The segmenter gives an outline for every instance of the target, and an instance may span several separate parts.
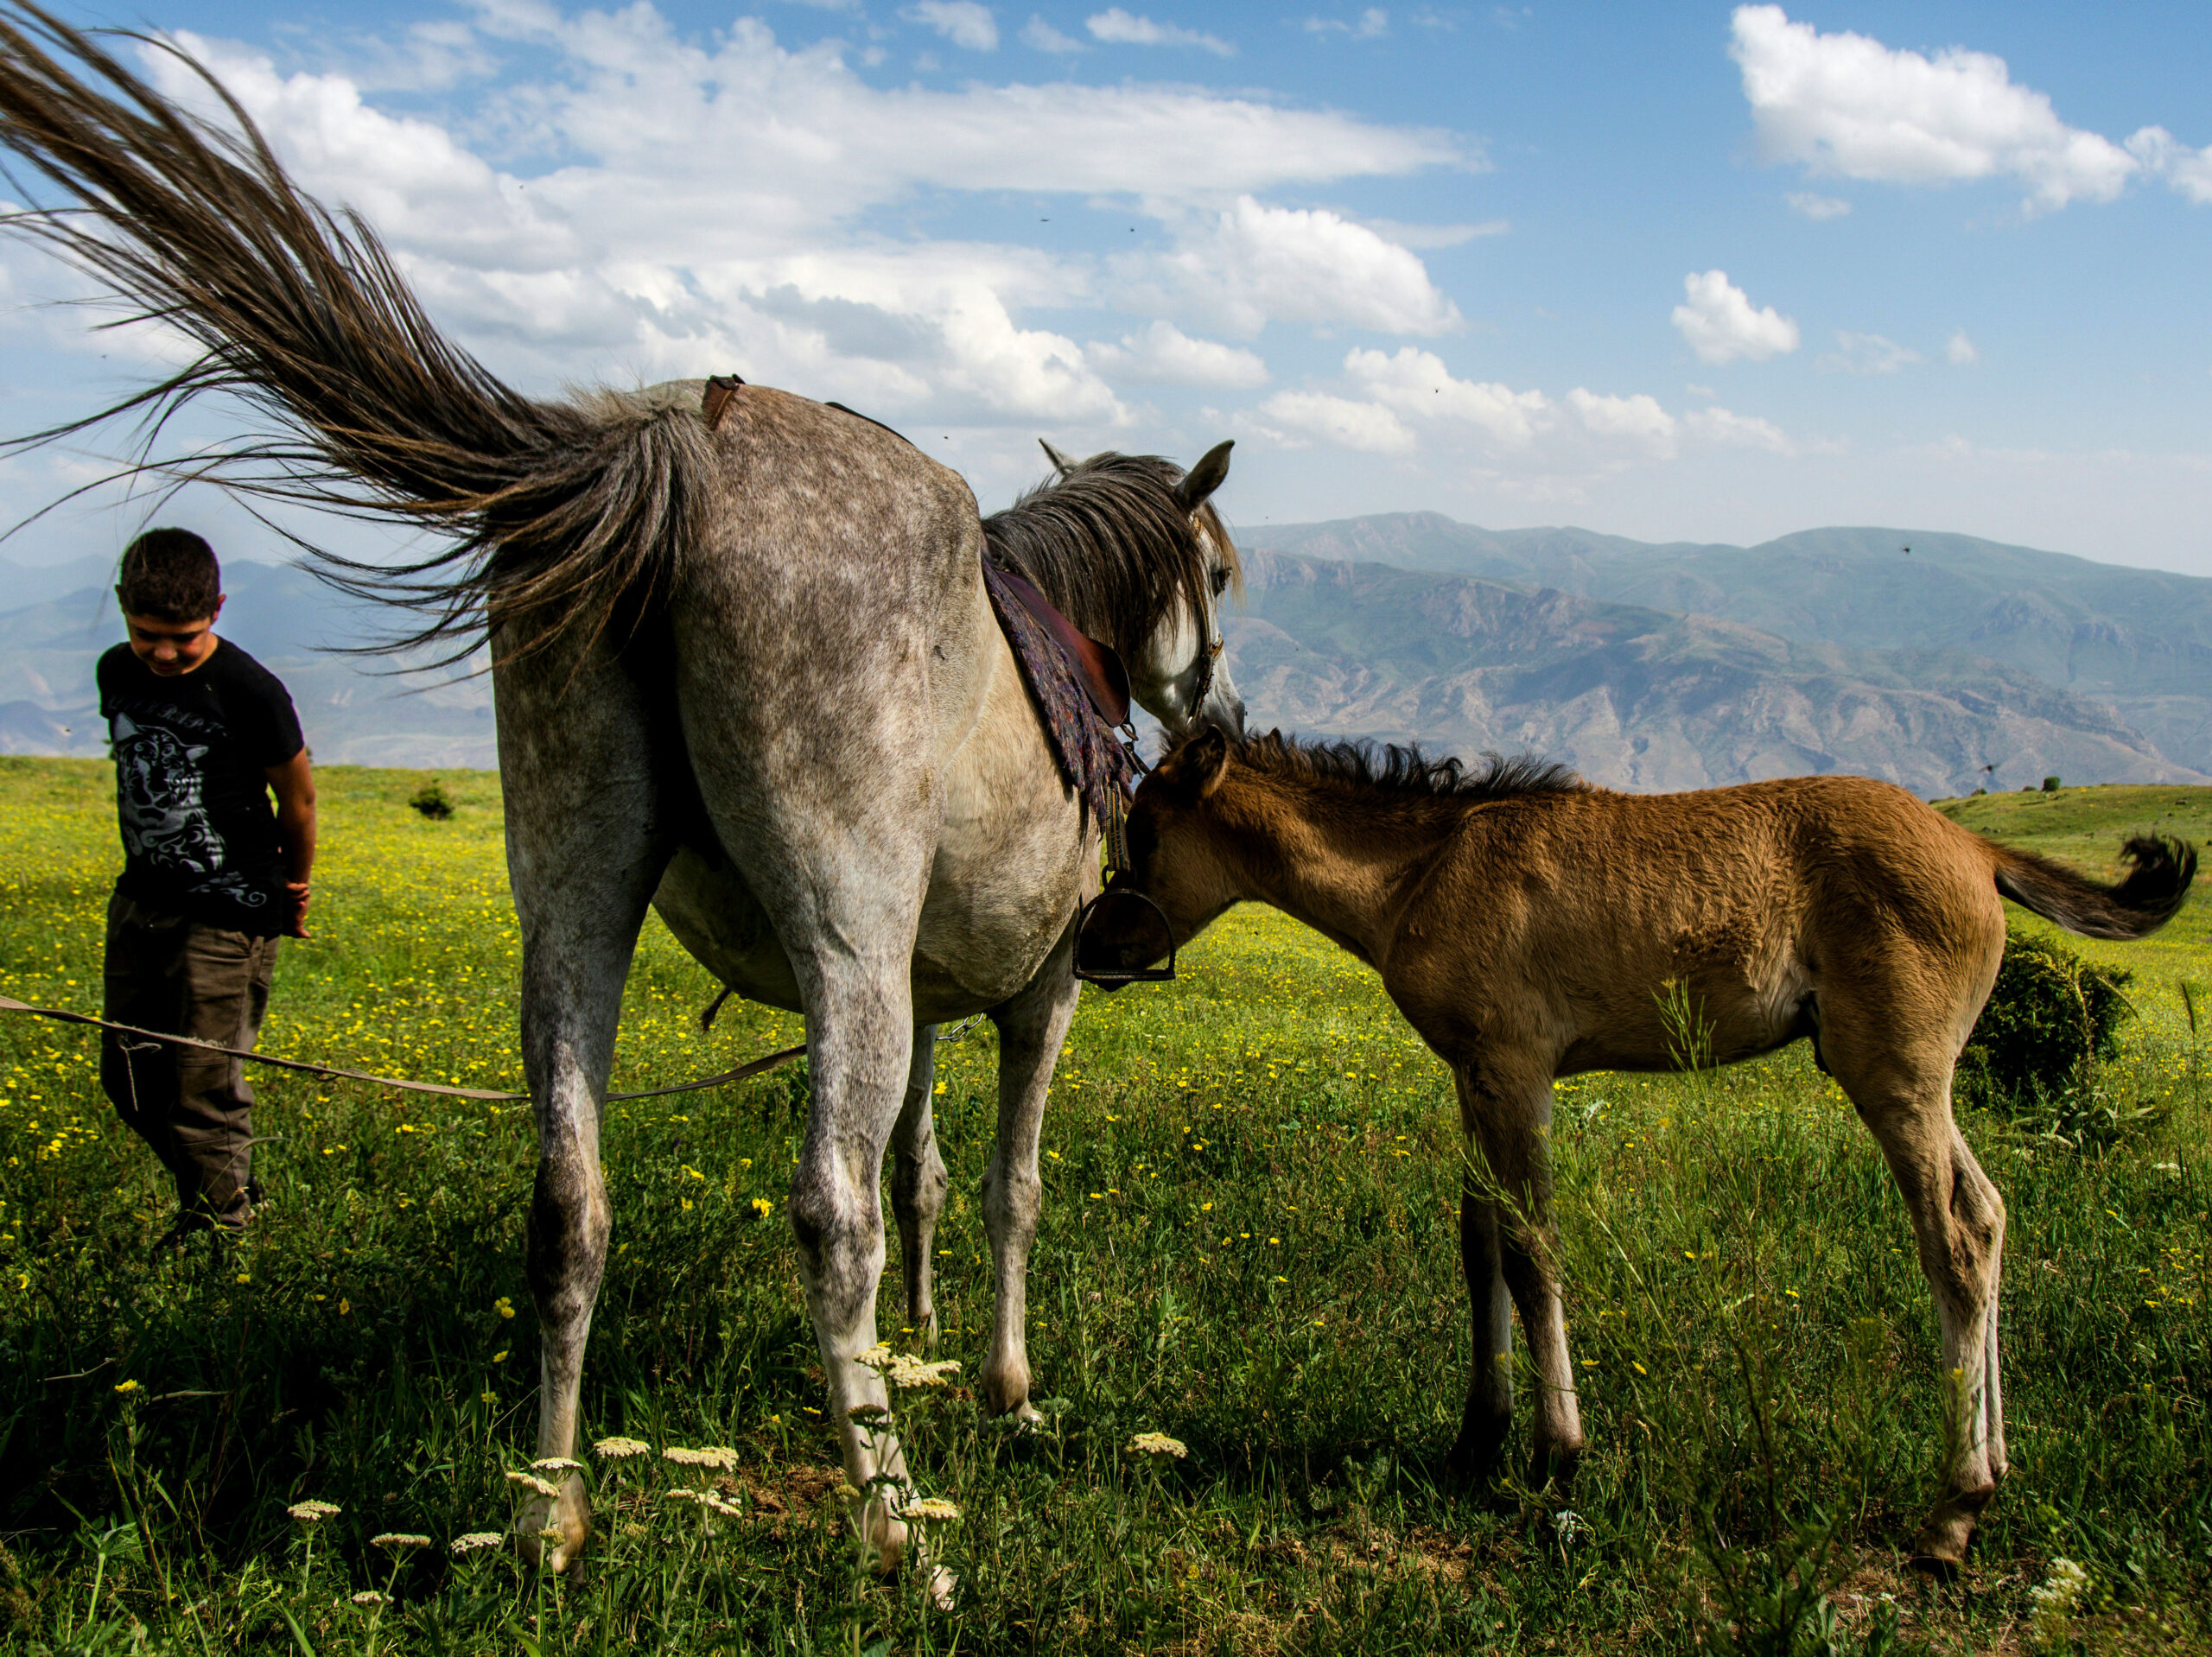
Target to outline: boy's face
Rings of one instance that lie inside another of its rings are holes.
[[[175,676],[190,673],[204,663],[215,651],[218,640],[213,629],[224,601],[219,595],[213,613],[203,619],[180,622],[124,613],[130,651],[156,676]]]

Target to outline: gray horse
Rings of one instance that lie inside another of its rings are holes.
[[[856,1360],[873,1347],[885,1247],[878,1186],[888,1148],[911,1324],[930,1327],[931,1238],[947,1182],[931,1127],[931,1059],[938,1021],[985,1013],[1001,1034],[1000,1118],[982,1197],[998,1294],[981,1393],[997,1412],[1028,1412],[1024,1271],[1039,1209],[1039,1136],[1047,1084],[1076,1001],[1071,921],[1098,881],[1097,828],[1058,769],[984,588],[985,545],[1128,660],[1136,699],[1174,733],[1202,720],[1239,729],[1243,709],[1218,656],[1217,602],[1237,571],[1234,547],[1207,498],[1227,473],[1226,443],[1188,474],[1157,459],[1054,460],[1060,476],[986,525],[963,480],[874,422],[778,390],[692,382],[541,403],[515,394],[436,332],[367,225],[331,215],[296,190],[235,103],[225,131],[165,99],[87,38],[39,12],[0,7],[0,139],[82,206],[11,221],[205,349],[195,365],[122,405],[162,411],[210,389],[244,397],[279,434],[218,457],[235,486],[420,524],[451,548],[399,569],[322,561],[340,585],[429,610],[410,643],[443,642],[454,660],[490,638],[511,878],[524,938],[522,1038],[541,1146],[530,1223],[529,1274],[543,1329],[540,1457],[575,1455],[582,1357],[612,1228],[598,1146],[623,985],[648,905],[725,986],[806,1016],[813,1100],[787,1206],[864,1546],[887,1566],[899,1557],[907,1475],[896,1440],[854,1419],[887,1401],[881,1376]],[[560,1570],[589,1532],[582,1481],[574,1475],[520,1515],[524,1546]]]

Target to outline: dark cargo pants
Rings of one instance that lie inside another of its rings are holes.
[[[268,1002],[280,940],[219,929],[147,907],[118,892],[110,898],[105,973],[105,1016],[109,1020],[243,1050],[253,1048]],[[124,1122],[149,1145],[175,1179],[181,1213],[229,1226],[248,1218],[252,1091],[239,1060],[109,1032],[103,1039],[102,1085]]]

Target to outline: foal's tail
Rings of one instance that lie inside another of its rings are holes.
[[[2038,855],[1985,841],[1993,858],[1995,885],[2001,894],[2071,931],[2092,937],[2120,940],[2141,938],[2158,930],[2180,909],[2193,879],[2197,859],[2195,846],[2180,840],[2152,835],[2129,839],[2121,850],[2133,869],[2117,886],[2103,886]]]
[[[414,607],[419,626],[399,644],[442,644],[454,661],[471,650],[486,619],[502,625],[502,648],[522,654],[579,627],[588,637],[652,601],[673,555],[696,528],[709,441],[695,410],[609,393],[563,403],[529,400],[505,385],[433,326],[375,233],[354,213],[334,215],[295,187],[244,110],[206,70],[162,39],[124,35],[198,82],[229,117],[219,126],[156,89],[89,36],[25,0],[0,0],[0,140],[79,205],[12,214],[6,227],[39,239],[129,305],[131,317],[181,330],[202,350],[190,367],[94,415],[16,441],[35,445],[136,410],[149,448],[175,409],[208,390],[233,394],[275,427],[220,454],[166,465],[142,457],[141,469],[219,479],[261,498],[403,519],[454,544],[414,563],[375,566],[316,551],[313,568],[340,588]]]

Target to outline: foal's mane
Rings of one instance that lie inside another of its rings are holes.
[[[1210,599],[1210,574],[1198,529],[1175,494],[1185,469],[1161,456],[1107,454],[1094,457],[1026,492],[1011,506],[982,520],[988,557],[1027,578],[1082,630],[1131,656],[1158,627],[1179,597],[1195,616],[1204,616]],[[1209,503],[1194,516],[1219,547],[1234,581],[1242,575],[1236,549],[1221,519]]]
[[[1506,757],[1485,752],[1483,768],[1471,771],[1457,757],[1429,759],[1415,746],[1377,745],[1370,740],[1303,740],[1275,731],[1230,743],[1231,753],[1249,769],[1290,782],[1344,794],[1381,795],[1407,801],[1463,805],[1519,797],[1586,792],[1590,785],[1570,767],[1531,753]]]

